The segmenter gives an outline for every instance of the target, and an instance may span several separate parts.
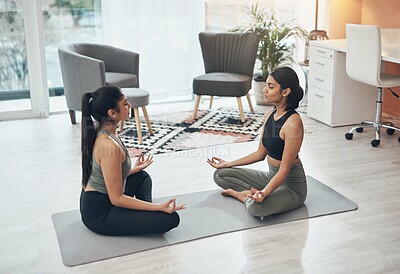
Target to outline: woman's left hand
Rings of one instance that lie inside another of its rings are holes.
[[[256,202],[261,203],[265,198],[267,196],[265,192],[259,190],[257,191],[253,194],[248,194],[247,197]]]
[[[138,170],[142,170],[146,168],[153,163],[153,156],[149,154],[145,159],[144,155],[141,153],[140,153],[136,160],[134,168]]]

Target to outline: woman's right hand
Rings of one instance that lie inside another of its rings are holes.
[[[220,158],[216,157],[212,157],[211,159],[207,159],[207,163],[211,165],[213,167],[217,169],[224,168],[225,168],[229,167],[227,162],[224,160]]]
[[[181,210],[186,208],[185,204],[180,205],[176,205],[176,199],[174,198],[172,198],[166,202],[158,204],[160,205],[160,211],[171,214],[172,213],[176,211]]]

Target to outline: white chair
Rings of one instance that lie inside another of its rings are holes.
[[[390,87],[400,86],[400,75],[389,74],[381,71],[381,56],[382,52],[381,43],[381,35],[379,26],[366,25],[346,24],[346,71],[348,76],[352,79],[378,88],[375,117],[375,121],[363,121],[359,125],[352,128],[345,136],[347,140],[353,139],[353,131],[362,132],[364,127],[375,127],[376,138],[370,142],[373,147],[379,146],[380,142],[380,128],[386,128],[387,134],[392,135],[396,130],[400,132],[400,128],[396,127],[391,122],[382,122],[382,110],[383,88],[388,88],[397,97]],[[400,143],[400,136],[398,140]]]

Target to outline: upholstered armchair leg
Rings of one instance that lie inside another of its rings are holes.
[[[250,109],[253,113],[254,111],[253,107],[249,93],[247,93],[246,96],[249,106]]]
[[[237,97],[237,101],[240,115],[240,119],[243,124],[245,121],[244,112],[242,102],[240,97]]]
[[[194,119],[196,119],[197,115],[197,113],[201,97],[200,95],[196,95],[195,105],[192,117]]]
[[[134,108],[134,112],[136,124],[136,127],[138,138],[139,145],[140,143],[141,145],[143,141],[142,136],[142,132],[141,128],[139,112],[138,108]]]
[[[210,101],[209,108],[211,109],[212,108],[213,100],[213,96],[210,96]]]
[[[152,128],[150,120],[148,115],[147,110],[145,106],[143,106],[142,109],[145,119],[146,123],[147,124],[150,135],[153,135],[154,133],[153,129]]]
[[[70,119],[72,124],[75,125],[76,123],[76,115],[74,110],[69,110]]]

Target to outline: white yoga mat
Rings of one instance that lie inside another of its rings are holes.
[[[220,195],[221,189],[179,195],[175,196],[178,202],[186,204],[187,209],[179,212],[181,221],[178,227],[164,234],[155,234],[136,236],[104,236],[93,233],[84,226],[80,218],[79,210],[70,211],[52,214],[52,218],[60,246],[61,254],[64,264],[68,266],[74,266],[156,248],[229,232],[287,222],[353,210],[357,209],[357,205],[334,190],[308,175],[308,195],[304,205],[297,209],[292,211],[267,217],[262,219],[250,216],[242,204],[231,197],[224,197]],[[157,198],[154,202],[167,200],[169,197]]]

